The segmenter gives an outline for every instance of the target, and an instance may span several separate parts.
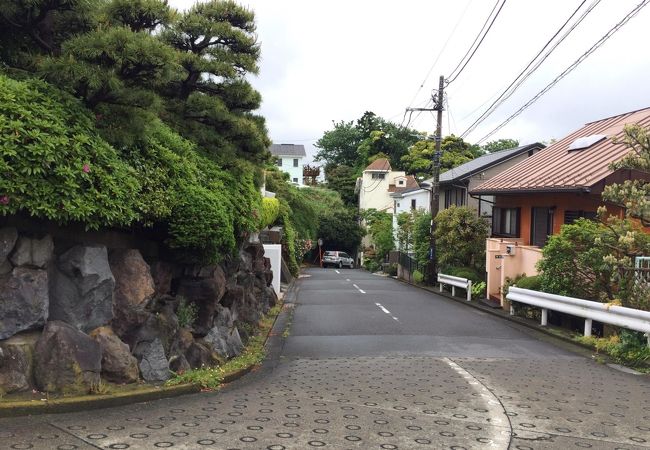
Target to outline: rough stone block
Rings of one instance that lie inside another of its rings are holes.
[[[138,344],[134,352],[139,361],[139,367],[143,380],[150,382],[156,382],[165,381],[170,378],[170,373],[168,361],[165,356],[163,345],[159,339],[156,339],[151,342],[142,342]]]
[[[15,266],[28,266],[40,268],[45,268],[53,256],[54,244],[51,235],[47,235],[41,239],[33,239],[22,236],[19,237],[14,250],[10,257],[11,262]]]
[[[81,330],[87,332],[110,322],[113,317],[113,295],[115,280],[109,267],[106,247],[75,246],[60,256],[56,264],[52,264],[50,268],[50,319],[63,321],[72,325]]]
[[[5,339],[21,331],[38,328],[44,325],[48,317],[49,296],[48,291],[48,276],[46,271],[42,270],[23,267],[16,267],[8,274],[0,276],[0,339]]]
[[[44,328],[43,332],[36,345],[34,359],[34,376],[37,388],[41,391],[71,393],[85,393],[92,392],[99,387],[102,355],[100,345],[88,336],[71,325],[61,321],[49,321]]]
[[[32,389],[33,385],[33,358],[35,346],[41,332],[30,332],[28,333],[22,333],[0,342],[0,394],[27,391]]]
[[[139,377],[138,361],[130,352],[128,345],[121,341],[118,336],[114,334],[113,330],[109,327],[100,327],[91,332],[90,337],[100,344],[102,358],[101,373],[107,380],[119,383],[132,383],[138,381]]]

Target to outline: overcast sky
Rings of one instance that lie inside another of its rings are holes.
[[[332,121],[355,120],[368,110],[400,124],[407,106],[423,106],[437,87],[439,75],[448,75],[464,55],[494,5],[495,0],[327,0],[241,0],[255,12],[262,52],[259,76],[250,79],[263,96],[261,114],[266,117],[271,138],[276,143],[305,144],[309,155],[314,153],[313,143],[332,127]],[[535,104],[490,139],[517,138],[522,144],[562,137],[587,122],[650,106],[650,58],[646,52],[650,35],[650,5],[642,11]],[[518,74],[579,5],[582,0],[508,0],[485,40],[463,72],[448,88],[448,109],[444,114],[443,135],[462,133]],[[590,47],[642,0],[602,0],[587,17],[515,94],[466,139],[470,142],[480,139],[532,97]],[[421,131],[434,132],[435,122],[431,112],[412,117],[411,126]],[[194,0],[171,0],[173,6],[184,9]],[[419,88],[447,41],[447,45],[423,86]],[[583,9],[593,2],[588,0]]]

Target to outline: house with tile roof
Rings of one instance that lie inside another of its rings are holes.
[[[306,156],[305,148],[304,145],[288,144],[272,144],[269,149],[270,152],[273,156],[279,169],[289,174],[289,180],[299,186],[303,186],[303,160]]]
[[[419,186],[417,180],[412,175],[408,175],[403,171],[393,171],[389,161],[383,157],[374,161],[365,168],[361,176],[357,180],[355,191],[359,197],[359,211],[374,209],[392,214],[395,212],[395,203],[390,194],[398,193],[409,190],[418,190]],[[368,235],[363,238],[362,244],[362,248],[372,247],[372,240]],[[361,264],[363,261],[363,252],[361,252]]]
[[[631,150],[621,142],[625,125],[636,124],[646,127],[650,126],[650,107],[592,122],[483,183],[470,190],[470,194],[481,199],[492,198],[492,237],[487,240],[486,249],[487,291],[489,297],[504,304],[501,291],[506,279],[524,273],[529,276],[537,274],[536,263],[542,258],[541,250],[550,235],[558,233],[562,225],[571,223],[580,217],[595,218],[598,206],[605,205],[611,214],[622,214],[620,208],[605,203],[600,196],[606,185],[647,176],[631,170],[612,170],[611,163],[621,160]]]

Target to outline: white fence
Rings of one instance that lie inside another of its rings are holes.
[[[455,296],[455,287],[466,289],[467,301],[471,301],[471,294],[472,284],[471,280],[463,278],[439,273],[437,280],[440,285],[440,291],[442,292],[444,284],[452,286],[452,296]]]
[[[548,309],[577,316],[585,319],[584,330],[584,336],[591,336],[593,319],[600,322],[646,333],[650,347],[650,312],[591,301],[514,287],[509,288],[506,298],[511,301],[523,303],[541,308],[542,313],[541,326],[547,326]],[[512,306],[510,313],[514,314]]]

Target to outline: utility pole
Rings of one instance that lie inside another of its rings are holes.
[[[435,139],[435,151],[432,158],[433,172],[432,192],[430,208],[431,214],[430,237],[430,254],[429,277],[429,283],[434,284],[437,279],[437,259],[435,237],[436,225],[434,220],[438,213],[439,209],[439,182],[441,155],[442,125],[443,102],[444,92],[444,76],[441,75],[439,81],[439,88],[437,94],[437,99],[434,98],[434,108],[437,112],[437,119]]]
[[[444,98],[444,76],[441,75],[439,81],[439,89],[433,97],[434,104],[433,108],[408,108],[407,111],[437,111],[437,117],[436,130],[434,138],[435,142],[435,150],[432,156],[433,178],[431,189],[430,204],[431,217],[430,230],[429,274],[429,283],[434,284],[437,279],[437,259],[435,239],[435,232],[436,226],[434,220],[438,213],[439,209],[439,182],[441,155],[442,125],[442,117]]]

